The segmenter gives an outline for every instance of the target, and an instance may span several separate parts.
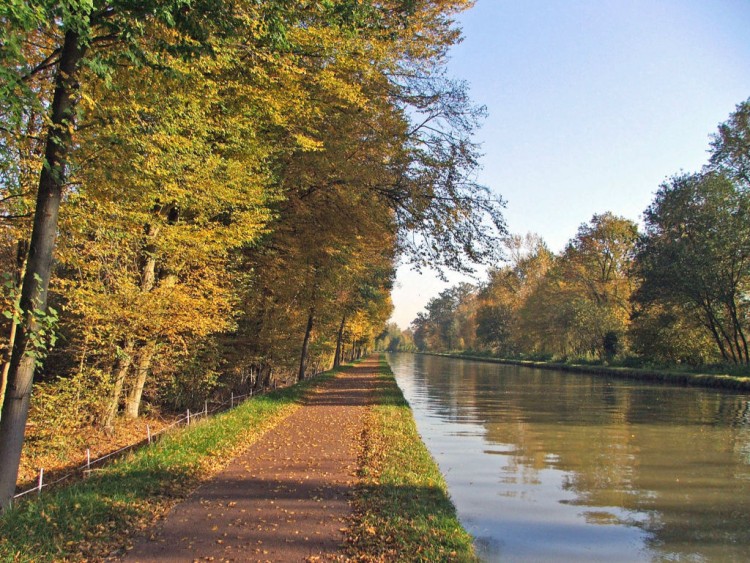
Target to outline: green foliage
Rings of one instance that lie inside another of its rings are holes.
[[[3,300],[8,304],[8,308],[2,311],[2,315],[16,325],[21,324],[23,312],[20,306],[20,288],[17,283],[9,273],[3,274],[2,293]]]
[[[630,336],[633,343],[633,350],[642,358],[660,365],[678,365],[703,366],[720,361],[721,357],[710,334],[689,309],[685,310],[676,305],[657,304],[638,310],[630,330]]]
[[[710,163],[713,168],[720,171],[742,185],[744,190],[750,188],[750,99],[738,104],[728,121],[719,125],[718,132],[713,136],[711,144],[712,152]]]
[[[709,172],[701,174],[685,174],[673,177],[662,185],[654,202],[645,212],[646,232],[639,247],[638,258],[639,274],[643,281],[636,298],[645,306],[657,303],[672,304],[687,312],[710,331],[724,360],[742,365],[750,362],[746,340],[747,303],[744,296],[750,276],[750,195],[720,173]]]
[[[37,306],[29,312],[32,318],[31,324],[32,330],[29,335],[29,344],[25,352],[28,356],[33,357],[36,367],[42,367],[44,360],[56,343],[58,336],[56,330],[59,319],[58,311],[50,305],[45,309],[40,307],[37,299]],[[3,284],[3,297],[10,307],[2,312],[3,316],[12,323],[18,326],[23,323],[24,312],[20,305],[21,288],[10,275],[6,274]],[[41,279],[37,276],[36,281],[41,288]]]

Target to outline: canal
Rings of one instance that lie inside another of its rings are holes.
[[[412,407],[420,434],[440,466],[463,524],[475,536],[478,555],[490,561],[750,561],[750,396],[746,394],[656,384],[423,355],[391,354],[387,357],[400,387]]]

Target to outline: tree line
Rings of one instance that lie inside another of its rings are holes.
[[[471,136],[485,112],[470,101],[464,84],[445,75],[445,52],[461,38],[453,17],[472,3],[468,0],[311,1],[193,0],[54,2],[8,0],[0,8],[0,257],[3,274],[3,363],[0,422],[0,506],[6,507],[13,493],[30,404],[33,412],[52,411],[69,431],[89,424],[109,429],[122,417],[137,418],[146,404],[178,409],[200,404],[217,393],[240,392],[298,379],[370,349],[391,311],[390,295],[396,258],[416,265],[459,269],[498,257],[498,236],[504,233],[501,202],[474,181],[478,152]]]
[[[382,347],[443,351],[469,350],[511,358],[518,357],[661,365],[695,365],[718,364],[743,367],[749,366],[748,341],[750,330],[750,100],[742,102],[711,138],[710,159],[700,172],[676,174],[663,182],[643,215],[643,230],[630,220],[608,212],[594,215],[589,222],[582,224],[561,253],[553,253],[537,234],[506,236],[503,243],[507,262],[490,269],[485,281],[477,285],[463,283],[446,290],[431,300],[404,334],[392,326],[383,334]]]

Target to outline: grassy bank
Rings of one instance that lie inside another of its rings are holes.
[[[171,434],[152,447],[142,449],[92,474],[90,478],[67,487],[47,492],[38,498],[22,502],[0,518],[0,561],[27,561],[96,560],[123,552],[133,534],[149,527],[175,503],[184,498],[204,480],[215,473],[266,431],[280,422],[295,410],[302,395],[312,386],[316,386],[333,375],[329,373],[295,386],[252,399],[232,410]]]
[[[376,404],[370,411],[363,442],[360,467],[362,481],[357,489],[355,501],[355,520],[350,530],[349,556],[362,561],[475,561],[471,536],[460,526],[454,507],[449,498],[443,477],[417,432],[411,411],[395,381],[387,363],[380,361],[380,385]]]
[[[611,366],[541,361],[505,359],[486,356],[478,356],[462,353],[426,353],[426,354],[502,364],[513,365],[542,369],[550,369],[597,375],[602,375],[635,380],[662,382],[672,384],[713,388],[729,389],[743,391],[750,391],[750,377],[738,376],[734,375],[660,369],[651,369]]]

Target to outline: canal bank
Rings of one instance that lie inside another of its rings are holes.
[[[457,353],[418,352],[418,354],[430,355],[498,364],[519,366],[531,368],[598,375],[650,382],[659,382],[677,385],[743,391],[750,391],[750,377],[743,377],[720,374],[706,374],[677,371],[581,364],[541,361],[508,359]]]
[[[418,432],[411,408],[397,384],[388,362],[381,359],[378,368],[379,383],[373,407],[368,413],[362,438],[359,466],[360,481],[355,492],[353,525],[348,532],[349,555],[353,560],[378,561],[476,561],[472,538],[459,521],[444,476]]]

